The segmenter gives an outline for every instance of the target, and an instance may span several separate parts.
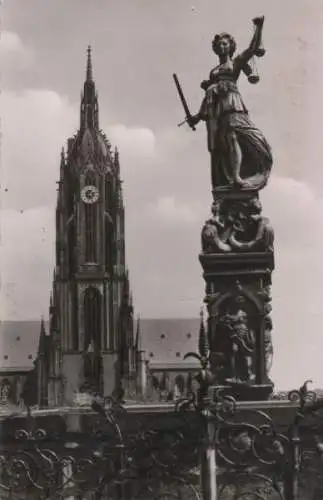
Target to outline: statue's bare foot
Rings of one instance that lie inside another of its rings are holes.
[[[246,180],[245,180],[240,177],[238,177],[234,179],[234,182],[241,187],[250,187],[250,183]]]

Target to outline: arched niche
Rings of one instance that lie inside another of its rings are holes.
[[[208,305],[209,315],[209,323],[208,327],[209,339],[212,355],[212,371],[217,374],[219,383],[223,383],[227,380],[253,384],[261,381],[261,365],[258,361],[264,356],[262,343],[263,327],[263,307],[257,296],[242,287],[238,287],[218,297]]]

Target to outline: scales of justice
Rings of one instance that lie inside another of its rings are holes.
[[[273,162],[271,149],[262,131],[252,122],[237,85],[240,76],[246,76],[252,85],[260,82],[254,59],[265,55],[262,39],[264,16],[253,18],[253,35],[249,46],[238,54],[235,39],[228,33],[215,34],[211,46],[218,59],[218,65],[211,69],[208,78],[201,83],[204,95],[200,108],[195,115],[190,112],[177,76],[173,74],[176,87],[185,112],[185,119],[179,126],[187,123],[194,131],[201,120],[206,124],[208,149],[211,161],[212,202],[211,215],[202,228],[201,237],[202,250],[199,256],[206,285],[205,302],[208,311],[207,328],[210,365],[215,383],[230,386],[231,392],[237,399],[267,399],[273,390],[273,384],[269,378],[273,349],[271,335],[271,274],[274,267],[274,256],[273,251],[274,233],[268,219],[262,215],[262,208],[258,192],[267,185]]]

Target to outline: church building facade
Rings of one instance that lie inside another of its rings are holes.
[[[136,382],[138,354],[135,346],[132,299],[125,257],[125,216],[118,150],[113,151],[109,142],[99,126],[99,108],[97,94],[92,72],[91,48],[88,48],[86,75],[81,99],[79,131],[67,141],[67,150],[61,153],[56,212],[56,259],[50,305],[49,337],[44,331],[41,335],[36,365],[38,384],[38,404],[42,406],[71,403],[79,392],[97,392],[106,396]]]

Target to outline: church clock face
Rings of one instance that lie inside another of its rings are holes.
[[[92,204],[98,201],[99,197],[99,192],[97,188],[95,186],[91,185],[87,185],[82,189],[81,194],[81,198],[84,203],[88,204]]]

